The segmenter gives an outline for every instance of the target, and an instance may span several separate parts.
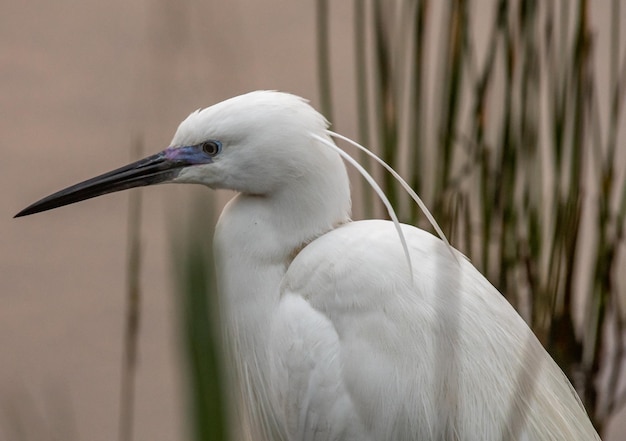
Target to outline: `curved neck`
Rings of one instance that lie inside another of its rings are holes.
[[[349,183],[344,164],[339,157],[333,154],[329,160],[313,164],[301,175],[293,178],[290,183],[269,194],[257,195],[239,194],[229,202],[222,212],[215,233],[215,259],[217,263],[221,299],[233,315],[246,311],[249,304],[270,311],[278,299],[280,282],[293,257],[306,244],[340,224],[350,220],[350,200]],[[263,321],[259,310],[250,320]]]

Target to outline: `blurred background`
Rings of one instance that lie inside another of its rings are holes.
[[[605,439],[617,441],[626,435],[624,364],[625,255],[623,236],[626,196],[622,100],[626,84],[626,11],[619,0],[573,1],[507,1],[501,0],[292,2],[283,0],[181,1],[152,0],[122,1],[69,0],[3,2],[0,17],[0,131],[2,143],[0,221],[0,440],[128,439],[119,417],[133,420],[129,430],[137,440],[186,439],[220,429],[201,429],[203,417],[216,411],[201,400],[202,375],[216,363],[193,356],[215,350],[196,338],[210,314],[202,296],[211,290],[211,273],[187,264],[194,255],[206,263],[211,257],[191,244],[208,246],[217,214],[231,194],[186,186],[164,186],[112,195],[19,220],[11,219],[20,209],[51,192],[109,170],[167,146],[179,122],[193,110],[254,89],[278,89],[306,97],[332,121],[334,129],[371,147],[396,166],[426,200],[455,246],[465,252],[519,310],[570,377]],[[124,335],[129,293],[135,292],[138,280],[141,301],[136,372],[122,368],[125,346],[134,340]],[[355,218],[384,215],[371,193],[353,176]],[[423,219],[384,175],[375,171],[404,221],[425,226]],[[120,397],[122,378],[135,378],[133,415]],[[219,388],[208,394],[219,414]]]

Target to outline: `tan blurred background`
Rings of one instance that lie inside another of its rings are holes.
[[[19,220],[11,218],[18,211],[46,194],[129,162],[133,140],[143,139],[148,154],[166,148],[178,123],[193,109],[254,89],[278,89],[302,95],[318,103],[315,51],[315,3],[280,0],[185,1],[149,0],[100,2],[95,0],[3,1],[0,17],[0,137],[2,145],[0,165],[0,356],[0,440],[26,439],[109,440],[116,438],[123,328],[128,194],[120,193]],[[142,235],[144,256],[142,278],[144,296],[137,389],[135,436],[138,441],[185,439],[185,423],[175,306],[169,252],[173,221],[186,207],[190,192],[208,194],[209,190],[162,186],[145,190]],[[332,51],[337,123],[344,134],[353,135],[352,119],[354,98],[351,39],[351,2],[335,2],[332,7]],[[608,21],[608,0],[593,5],[594,21]],[[623,439],[624,417],[610,428],[611,440]],[[212,225],[206,225],[206,234],[212,234]]]

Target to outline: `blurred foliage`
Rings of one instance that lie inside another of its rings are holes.
[[[214,261],[212,255],[212,235],[207,233],[207,225],[215,225],[215,217],[210,209],[212,203],[205,198],[193,204],[194,209],[187,227],[176,229],[184,234],[175,235],[174,252],[177,290],[176,294],[180,307],[180,321],[182,333],[183,356],[186,363],[186,370],[184,378],[187,382],[187,392],[192,437],[197,441],[219,441],[228,439],[227,411],[228,407],[225,395],[225,375],[223,375],[223,356],[215,281]]]
[[[606,29],[592,29],[589,19],[594,4],[585,0],[571,1],[503,0],[485,1],[453,0],[434,2],[427,0],[357,0],[353,1],[356,103],[359,140],[404,174],[429,205],[452,243],[469,257],[520,312],[575,385],[598,431],[626,400],[626,392],[620,389],[620,374],[624,369],[624,287],[618,282],[618,270],[624,267],[623,243],[626,209],[625,148],[618,142],[626,78],[626,49],[620,30],[620,1],[611,1],[612,22]],[[383,188],[408,224],[424,223],[390,175],[383,177]],[[333,89],[329,50],[318,50],[322,103],[329,108]],[[600,76],[596,60],[596,33],[610,33],[609,79]],[[363,188],[363,210],[369,217],[377,207],[373,193]],[[318,41],[328,41],[328,17],[317,18],[327,26],[318,29]],[[599,100],[599,89],[608,89],[608,103]],[[333,14],[324,4],[317,13]]]

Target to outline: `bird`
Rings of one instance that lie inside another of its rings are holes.
[[[424,229],[383,219],[351,220],[351,192],[345,159],[334,142],[328,121],[304,99],[288,93],[262,90],[240,95],[193,112],[180,123],[169,146],[160,152],[55,193],[18,212],[17,218],[125,189],[163,183],[190,183],[236,191],[215,224],[213,248],[225,341],[235,380],[234,394],[238,399],[233,419],[243,426],[242,439],[301,441],[392,441],[600,440],[573,386],[518,313],[499,292],[460,252]]]

